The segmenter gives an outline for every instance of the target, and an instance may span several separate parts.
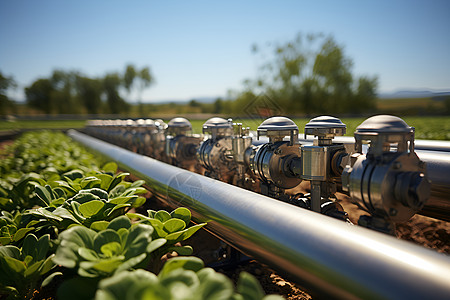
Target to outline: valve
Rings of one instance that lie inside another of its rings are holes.
[[[330,116],[320,116],[310,120],[305,126],[305,135],[313,135],[318,138],[315,142],[313,146],[301,146],[302,168],[301,176],[303,180],[311,180],[311,209],[317,212],[321,211],[322,202],[328,202],[330,197],[336,192],[336,185],[333,181],[333,177],[340,176],[339,167],[336,163],[341,160],[335,157],[346,155],[345,148],[342,144],[333,144],[332,139],[336,136],[343,136],[346,132],[346,125],[337,118]]]
[[[261,193],[283,200],[287,200],[288,196],[284,193],[284,189],[289,189],[299,185],[302,180],[295,171],[300,169],[301,161],[300,159],[301,155],[298,142],[298,127],[291,119],[284,117],[272,117],[264,121],[257,129],[257,139],[261,136],[265,136],[269,137],[269,143],[263,144],[257,147],[253,148],[252,153],[247,154],[250,168],[253,172],[261,181]],[[287,141],[283,139],[289,137]]]
[[[122,140],[121,145],[125,148],[129,150],[132,150],[133,146],[133,137],[137,126],[136,121],[135,121],[131,119],[127,119],[125,122],[125,131],[122,137]]]
[[[394,223],[406,221],[422,208],[430,194],[430,183],[427,177],[426,164],[420,160],[414,151],[414,128],[409,126],[400,118],[387,115],[378,115],[368,119],[358,126],[354,135],[356,140],[355,148],[356,152],[350,157],[350,161],[345,168],[342,177],[343,189],[349,192],[350,196],[360,206],[371,214],[371,216],[364,216],[358,221],[362,225],[390,233],[394,232]],[[370,145],[367,154],[363,154],[363,145],[366,141]]]
[[[121,138],[125,132],[125,130],[123,126],[124,122],[125,121],[118,119],[120,120],[105,120],[106,127],[107,127],[105,131],[104,137],[107,141],[112,143],[116,145],[120,145],[121,141]]]
[[[206,170],[205,175],[217,179],[222,180],[226,182],[230,182],[235,173],[236,166],[233,159],[230,155],[232,151],[232,144],[233,128],[231,119],[226,120],[226,119],[215,117],[206,121],[203,125],[203,133],[210,135],[201,144],[197,151],[197,158],[200,163]]]
[[[246,152],[248,158],[251,153],[253,148],[252,143],[252,138],[250,135],[250,127],[243,127],[242,123],[233,123],[233,128],[234,132],[232,138],[232,149],[230,157],[232,157],[236,164],[237,170],[236,169],[237,174],[236,185],[247,188],[251,188],[254,182],[254,181],[250,176],[251,172],[248,168],[248,159],[246,162]]]
[[[167,128],[167,124],[160,119],[154,120],[149,119],[145,119],[143,124],[143,128],[144,127],[141,140],[143,140],[143,154],[151,157],[157,159],[162,160],[164,156],[165,146],[165,129]]]
[[[154,157],[154,149],[152,140],[152,136],[156,133],[158,129],[157,128],[154,121],[151,119],[144,119],[142,123],[141,124],[141,128],[138,135],[139,145],[138,149],[139,153],[140,153],[147,156]]]
[[[196,157],[197,147],[201,140],[199,136],[194,136],[192,133],[192,124],[185,118],[178,117],[169,121],[167,125],[165,151],[166,156],[171,163],[177,166],[190,169],[196,164]]]
[[[144,139],[146,128],[146,123],[144,119],[139,119],[135,121],[135,126],[133,136],[133,146],[132,151],[133,151],[140,154],[144,154],[145,145],[144,144]]]

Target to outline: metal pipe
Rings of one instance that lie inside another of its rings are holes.
[[[441,146],[442,151],[435,151],[415,149],[415,151],[420,159],[427,163],[427,173],[431,183],[431,195],[421,211],[418,212],[418,214],[447,221],[450,222],[450,153],[445,151],[450,151],[450,142],[446,141],[415,140],[415,145],[422,145],[422,148],[426,148],[425,146],[435,143]],[[349,147],[356,142],[353,137],[336,137],[332,140],[337,143],[341,143],[345,144]],[[299,137],[299,142],[304,145],[313,143],[313,138],[302,139],[302,133]],[[253,144],[257,145],[269,142],[267,137],[262,137],[261,136],[259,140],[254,140]],[[449,148],[446,150],[447,145]]]
[[[415,149],[418,150],[436,151],[445,152],[450,152],[450,141],[436,140],[429,140],[415,139],[414,144]],[[355,143],[354,137],[348,136],[341,136],[333,138],[336,143],[351,144]],[[304,138],[304,134],[299,134],[299,143],[312,143],[314,139],[311,135]]]
[[[117,162],[122,169],[129,171],[145,180],[155,194],[169,202],[189,207],[192,211],[195,221],[208,222],[207,229],[235,248],[276,269],[281,273],[295,279],[314,293],[334,298],[357,299],[376,299],[387,298],[402,299],[447,298],[450,294],[450,259],[446,256],[425,248],[376,232],[356,226],[351,226],[343,222],[209,178],[193,173],[129,151],[71,130],[68,135],[92,150]]]
[[[430,151],[416,151],[420,159],[427,163],[428,175],[431,182],[431,195],[424,207],[419,213],[420,214],[450,222],[450,155],[444,152]]]

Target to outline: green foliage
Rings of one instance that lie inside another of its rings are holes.
[[[54,128],[59,130],[64,129],[80,129],[85,127],[86,121],[84,120],[42,120],[14,119],[7,122],[0,122],[0,131],[5,130],[10,130],[31,129],[35,130],[40,129],[49,129]]]
[[[17,85],[13,78],[3,75],[1,71],[0,72],[0,115],[3,115],[9,113],[15,113],[16,108],[16,104],[10,99],[9,98],[6,93],[8,89],[15,88]]]
[[[241,273],[237,286],[236,292],[231,281],[231,280],[222,274],[216,272],[212,269],[203,267],[203,263],[200,259],[193,257],[176,257],[167,261],[158,276],[143,270],[128,271],[119,273],[112,277],[100,281],[96,295],[96,299],[103,300],[126,299],[141,299],[182,300],[193,299],[191,300],[212,299],[244,299],[249,300],[272,299],[281,299],[281,297],[271,296],[266,296],[256,279],[251,275],[247,273]]]
[[[61,133],[43,131],[38,133],[26,133],[16,140],[13,147],[8,148],[5,152],[1,154],[2,158],[0,161],[0,208],[11,212],[15,210],[20,210],[31,208],[36,205],[43,206],[49,204],[42,199],[36,196],[47,191],[40,188],[35,193],[35,187],[40,185],[44,186],[48,183],[57,182],[76,173],[81,176],[90,172],[98,170],[94,157],[72,142],[68,137]],[[57,198],[61,197],[61,188],[55,191]]]
[[[19,178],[25,173],[38,173],[41,178],[45,180],[54,179],[54,175],[62,175],[66,172],[78,169],[85,173],[92,170],[97,170],[96,160],[93,155],[87,152],[62,133],[58,132],[43,131],[36,133],[31,132],[23,134],[20,138],[16,140],[13,147],[8,152],[3,154],[4,158],[0,162],[0,174],[2,174],[2,178],[9,177]]]
[[[155,239],[163,238],[167,240],[166,246],[159,249],[159,254],[162,254],[174,251],[181,255],[188,255],[192,254],[192,248],[189,246],[178,246],[176,244],[187,239],[205,225],[206,223],[197,224],[189,227],[191,219],[191,214],[189,210],[185,208],[178,208],[170,213],[163,210],[158,211],[148,210],[148,217],[141,214],[133,213],[128,213],[127,216],[133,219],[140,219],[139,223],[151,225],[154,229],[152,236]]]
[[[77,76],[75,84],[77,88],[78,96],[80,100],[86,109],[87,113],[92,114],[100,114],[103,110],[103,105],[101,97],[102,95],[102,84],[100,80],[96,79],[89,78],[84,76]]]
[[[137,78],[139,81],[139,94],[155,80],[150,71],[149,67],[145,67],[137,71],[133,65],[128,65],[123,75],[118,73],[107,73],[101,78],[90,78],[78,72],[74,71],[54,70],[52,74],[49,78],[41,78],[32,83],[30,86],[25,88],[26,99],[29,106],[48,114],[60,113],[90,113],[94,114],[101,113],[110,113],[119,114],[129,111],[129,105],[120,94],[122,87],[129,91]],[[0,105],[5,102],[1,100]],[[105,98],[106,102],[101,101]]]
[[[206,224],[191,225],[191,212],[185,208],[179,208],[171,212],[148,210],[148,216],[133,214],[124,215],[129,209],[141,206],[146,200],[138,195],[147,192],[141,187],[143,181],[125,182],[126,173],[117,173],[117,164],[109,163],[100,168],[95,163],[95,159],[63,135],[47,133],[26,134],[0,156],[5,157],[0,162],[2,177],[0,184],[0,267],[0,299],[31,299],[40,287],[48,286],[57,276],[62,282],[58,287],[57,297],[63,299],[91,299],[95,297],[107,299],[119,295],[119,299],[151,298],[160,299],[261,299],[264,295],[257,281],[243,274],[235,292],[230,280],[223,275],[206,268],[200,259],[191,257],[170,259],[164,266],[158,276],[138,268],[160,269],[161,257],[166,253],[175,251],[182,255],[189,255],[193,252],[190,246],[180,246],[179,242],[185,240]],[[140,220],[133,224],[130,219]]]
[[[235,99],[234,108],[234,113],[242,114],[242,107],[252,108],[246,109],[245,114],[261,114],[265,116],[281,113],[258,103],[258,95],[264,94],[269,96],[279,109],[290,114],[295,113],[311,114],[318,113],[356,113],[373,111],[375,107],[377,77],[363,77],[357,78],[352,75],[351,69],[353,64],[351,59],[345,55],[344,48],[337,43],[331,35],[326,37],[322,34],[306,35],[299,34],[293,39],[281,44],[276,44],[269,48],[272,59],[262,64],[259,77],[252,80],[244,80],[244,89],[231,99]],[[260,51],[258,47],[254,47],[256,54]],[[258,108],[265,109],[265,112],[258,112]],[[267,55],[262,55],[266,61]]]
[[[16,243],[26,236],[30,232],[34,230],[34,227],[20,228],[20,222],[22,215],[17,212],[15,217],[7,211],[2,211],[0,218],[0,245],[7,245],[12,243]]]
[[[2,272],[0,272],[0,291],[5,292],[13,298],[30,298],[29,292],[36,288],[41,277],[52,269],[54,265],[52,261],[53,255],[47,256],[50,246],[50,239],[49,235],[44,235],[39,238],[32,234],[28,234],[23,241],[23,246],[20,248],[10,245],[4,246],[0,246],[0,265]]]
[[[75,226],[61,233],[60,237],[60,244],[56,252],[54,262],[68,268],[77,268],[79,275],[85,277],[104,277],[116,272],[129,269],[144,261],[147,257],[147,255],[163,245],[166,241],[163,239],[152,240],[153,229],[150,225],[138,224],[132,226],[130,221],[127,217],[123,216],[115,219],[109,223],[106,229],[97,232],[82,226]]]
[[[101,172],[88,176],[84,176],[79,170],[75,170],[63,174],[64,180],[58,180],[44,186],[36,185],[35,190],[38,198],[44,203],[43,207],[28,210],[24,214],[22,225],[28,227],[33,226],[36,230],[48,232],[50,226],[61,231],[72,225],[82,225],[89,228],[95,223],[94,228],[99,228],[99,222],[111,221],[118,216],[123,215],[125,211],[131,208],[140,206],[145,203],[145,198],[138,196],[138,194],[146,193],[146,190],[140,186],[144,181],[137,181],[132,183],[124,181],[124,179],[128,173],[119,173],[113,176],[106,173]],[[104,169],[115,170],[118,166],[114,164],[108,164],[103,167]]]

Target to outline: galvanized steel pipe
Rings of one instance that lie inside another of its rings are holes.
[[[207,229],[232,246],[279,271],[295,279],[314,293],[335,298],[354,299],[407,299],[448,298],[450,294],[450,258],[422,247],[373,231],[346,223],[218,181],[193,173],[129,151],[77,132],[69,131],[69,136],[91,149],[118,163],[122,169],[126,170],[145,180],[154,193],[167,201],[189,207],[193,212],[194,220],[201,222],[208,222]]]

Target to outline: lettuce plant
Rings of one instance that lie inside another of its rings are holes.
[[[148,192],[143,188],[139,186],[143,184],[143,180],[130,183],[122,180],[129,173],[122,173],[112,176],[108,174],[99,173],[95,176],[82,177],[84,176],[71,174],[71,179],[67,177],[70,182],[63,181],[59,181],[55,184],[42,186],[37,184],[35,190],[37,195],[46,206],[39,208],[28,210],[24,215],[22,227],[34,227],[47,233],[48,227],[53,227],[58,229],[58,231],[62,231],[72,225],[83,225],[89,228],[92,223],[99,221],[109,221],[122,214],[127,210],[134,207],[138,207],[145,203],[146,199],[138,195]],[[73,196],[67,198],[68,194]]]
[[[40,184],[45,184],[45,181],[41,177],[41,176],[35,173],[30,173],[26,174],[22,174],[19,178],[8,178],[8,180],[0,179],[0,209],[11,212],[16,211],[21,211],[21,210],[33,207],[35,205],[42,205],[42,203],[36,196],[34,192],[35,185]]]
[[[12,245],[0,246],[0,265],[1,269],[0,276],[0,292],[3,294],[9,294],[9,298],[15,298],[30,299],[32,293],[37,286],[42,276],[51,270],[54,266],[52,259],[54,255],[46,256],[50,246],[50,240],[49,235],[44,235],[38,239],[32,234],[28,234],[24,239],[23,244],[21,248]]]
[[[7,245],[12,243],[16,243],[26,236],[27,233],[34,230],[34,227],[26,228],[19,228],[18,229],[22,215],[17,211],[14,217],[11,213],[2,210],[0,218],[0,245]]]
[[[178,243],[187,239],[190,237],[201,228],[206,225],[206,222],[189,227],[191,220],[191,212],[186,208],[180,207],[169,213],[163,210],[158,211],[148,210],[148,216],[135,213],[128,213],[127,216],[133,219],[139,219],[141,224],[150,224],[154,229],[152,236],[154,239],[163,238],[167,240],[165,246],[158,250],[162,254],[169,252],[174,251],[182,255],[188,255],[192,254],[192,247],[188,246],[179,246]]]
[[[274,295],[266,296],[257,280],[251,275],[245,272],[241,273],[235,290],[231,281],[224,275],[216,272],[210,268],[204,268],[203,263],[199,258],[193,257],[176,257],[167,261],[158,276],[144,270],[126,271],[116,274],[112,277],[100,281],[96,295],[96,299],[101,300],[111,300],[128,299],[183,300],[221,299],[248,300],[277,300],[282,298]]]
[[[145,261],[149,254],[163,245],[167,241],[164,239],[152,239],[153,228],[149,225],[141,224],[132,225],[130,221],[126,216],[122,216],[115,219],[109,223],[106,229],[98,232],[82,226],[75,226],[65,231],[60,234],[60,244],[57,249],[54,262],[67,268],[76,268],[79,275],[85,277],[102,277],[111,275],[112,273],[130,269]]]

